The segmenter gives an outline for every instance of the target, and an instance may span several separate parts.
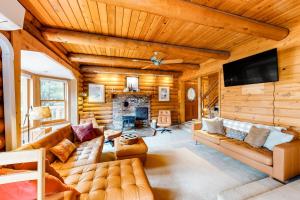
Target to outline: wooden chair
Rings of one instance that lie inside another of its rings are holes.
[[[37,199],[40,200],[44,200],[45,194],[45,150],[43,149],[39,149],[35,150],[30,150],[14,152],[6,152],[0,153],[0,165],[5,165],[21,163],[37,162],[37,170],[35,171],[29,171],[12,174],[5,175],[1,175],[0,178],[0,184],[5,184],[9,183],[25,181],[32,180],[37,180]]]
[[[162,128],[163,129],[159,129],[156,131],[161,131],[161,133],[167,132],[171,132],[171,130],[167,128],[170,127],[172,123],[171,118],[171,111],[169,110],[159,110],[159,113],[157,121],[157,126]]]

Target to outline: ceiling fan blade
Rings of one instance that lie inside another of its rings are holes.
[[[147,69],[152,67],[156,65],[151,64],[153,65],[148,65],[142,68],[143,69]]]
[[[136,59],[132,59],[133,62],[140,62],[149,63],[153,63],[151,61],[145,60]]]
[[[164,60],[160,63],[163,64],[176,64],[183,63],[183,59],[173,59],[171,60]]]

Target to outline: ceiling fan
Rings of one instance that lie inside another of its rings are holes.
[[[163,53],[155,51],[153,55],[150,59],[151,60],[146,62],[148,63],[152,63],[151,64],[144,67],[141,69],[147,69],[151,67],[156,67],[157,69],[160,65],[169,64],[176,64],[183,63],[183,59],[175,59],[165,60],[163,59],[164,55]],[[132,60],[135,61],[140,62],[140,60]],[[144,62],[146,61],[141,61]]]

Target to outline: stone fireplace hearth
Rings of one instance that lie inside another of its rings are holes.
[[[113,104],[113,122],[112,127],[113,129],[117,129],[119,130],[125,128],[133,128],[135,125],[137,123],[144,127],[148,126],[150,117],[150,97],[141,95],[127,94],[129,95],[114,95],[112,100]],[[133,116],[136,120],[133,125],[131,124],[130,126],[130,121],[128,120],[125,121],[125,125],[122,123],[124,123],[123,119],[132,119]],[[124,125],[125,127],[122,126]]]

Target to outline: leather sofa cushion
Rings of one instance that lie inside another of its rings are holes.
[[[107,162],[82,166],[70,169],[58,170],[60,174],[64,179],[66,184],[73,186],[81,193],[79,199],[98,200],[135,200],[139,199],[148,200],[153,200],[154,198],[147,178],[140,160],[136,158],[124,160]]]
[[[220,141],[223,140],[229,139],[225,136],[220,134],[210,133],[209,133],[205,131],[199,130],[198,130],[194,132],[194,135],[202,139],[204,139],[216,144],[220,144]]]
[[[66,138],[70,140],[70,141],[74,141],[74,137],[72,132],[70,124],[67,125],[52,132],[48,134],[47,134],[38,140],[34,142],[23,146],[17,149],[17,151],[34,149],[45,148],[46,150],[46,156],[50,163],[54,162],[54,161],[56,158],[53,153],[51,153],[48,149],[56,145],[64,139]]]
[[[257,148],[253,147],[245,142],[232,139],[228,139],[226,140],[221,140],[220,145],[223,147],[228,149],[232,151],[240,154],[251,159],[266,165],[272,166],[273,164],[273,155],[272,151],[270,151],[264,148]]]
[[[120,138],[116,138],[115,141],[115,153],[117,157],[136,155],[143,154],[147,153],[148,149],[148,148],[143,139],[141,138],[139,138],[137,143],[130,145],[122,145],[119,141]]]
[[[64,163],[59,160],[57,160],[53,163],[51,165],[55,170],[62,169],[70,169],[79,166],[96,163],[100,161],[101,156],[103,147],[104,140],[104,136],[102,134],[102,136],[95,138],[92,140],[81,143],[76,144],[77,148],[76,149],[70,156],[68,160]]]

